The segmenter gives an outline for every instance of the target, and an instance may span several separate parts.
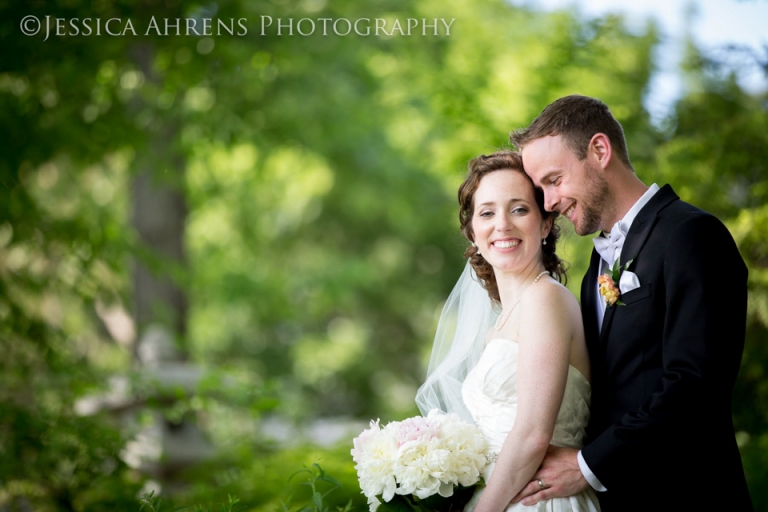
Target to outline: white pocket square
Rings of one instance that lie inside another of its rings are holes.
[[[630,271],[625,270],[622,273],[620,278],[619,287],[621,294],[623,294],[633,290],[639,287],[640,283],[637,275]]]

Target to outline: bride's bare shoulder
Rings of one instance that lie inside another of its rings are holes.
[[[572,292],[566,287],[554,279],[551,278],[541,281],[530,287],[526,302],[528,306],[535,307],[547,306],[554,307],[578,307],[578,301]]]

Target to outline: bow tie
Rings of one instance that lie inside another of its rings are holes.
[[[607,237],[601,235],[592,239],[595,247],[601,258],[607,262],[609,266],[612,266],[621,253],[627,231],[622,224],[622,222],[617,222],[613,227]]]

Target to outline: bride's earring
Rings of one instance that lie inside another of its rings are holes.
[[[545,239],[544,237],[542,244],[543,242],[543,245],[547,245],[546,237]]]

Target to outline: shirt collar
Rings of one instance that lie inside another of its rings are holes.
[[[626,237],[627,234],[636,216],[642,209],[659,190],[658,184],[653,183],[646,191],[617,223],[612,227],[611,231],[607,234],[604,232],[600,235],[609,240]]]

